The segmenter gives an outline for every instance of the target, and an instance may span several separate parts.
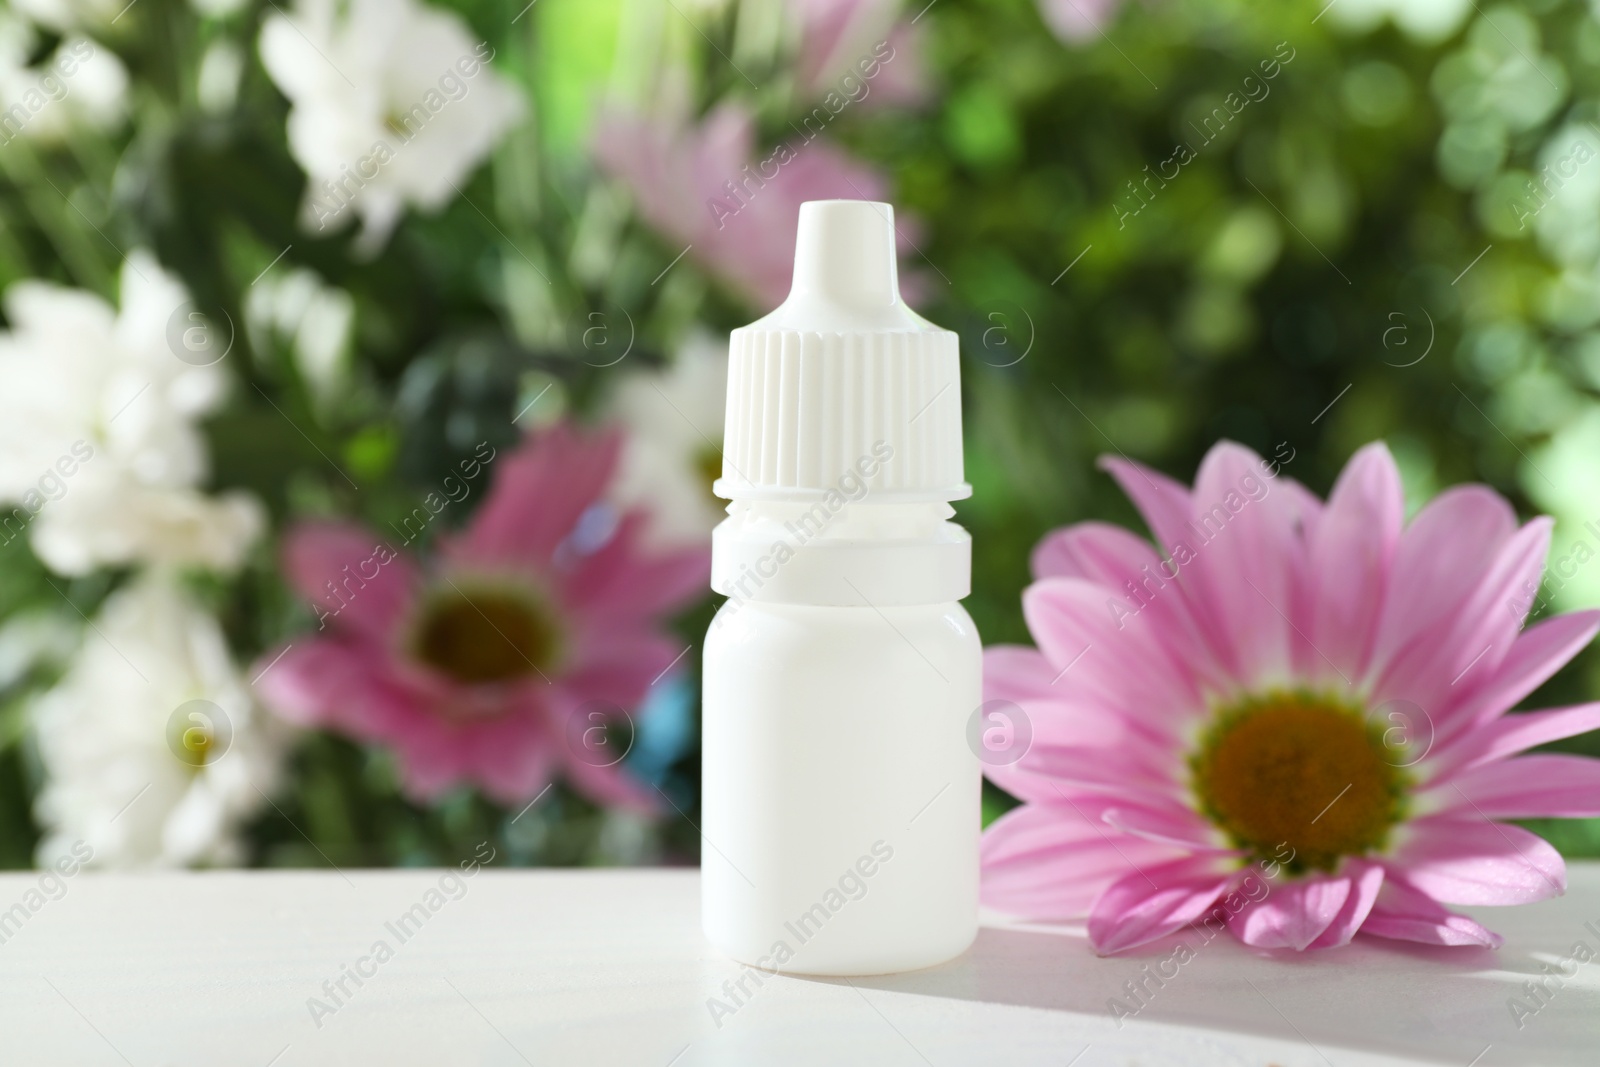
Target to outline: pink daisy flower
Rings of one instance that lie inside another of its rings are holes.
[[[601,500],[615,469],[622,436],[615,431],[590,435],[563,424],[532,435],[523,445],[493,461],[489,493],[465,530],[440,538],[437,558],[425,564],[394,544],[401,538],[335,522],[302,523],[288,533],[282,554],[288,581],[318,611],[320,629],[264,656],[258,688],[266,702],[292,721],[344,733],[394,750],[407,792],[423,800],[465,780],[507,805],[533,798],[559,770],[577,790],[601,804],[652,809],[652,795],[621,769],[619,743],[606,737],[679,657],[683,646],[660,629],[662,617],[698,598],[707,587],[710,558],[702,548],[649,556],[639,548],[647,515],[639,510],[619,515]]]
[[[670,106],[650,115],[614,107],[603,111],[596,124],[593,152],[602,170],[629,188],[641,218],[675,245],[681,242],[705,269],[765,311],[780,304],[790,289],[799,207],[804,201],[839,198],[885,200],[888,186],[882,173],[847,156],[824,139],[818,127],[800,127],[790,140],[758,153],[755,114],[740,104],[721,104],[696,124],[673,116]]]
[[[872,108],[881,105],[918,105],[927,99],[929,91],[921,27],[901,19],[902,0],[791,0],[789,11],[799,30],[799,48],[795,64],[795,79],[802,98],[808,102],[832,91],[859,96],[851,101]]]
[[[1102,463],[1138,506],[1163,550],[1118,527],[1090,522],[1056,531],[1037,546],[1023,613],[1039,648],[993,646],[986,656],[986,698],[1031,727],[1031,745],[1016,763],[988,768],[991,779],[1024,802],[989,828],[983,842],[983,899],[1001,910],[1043,919],[1087,916],[1090,941],[1099,953],[1118,953],[1195,924],[1198,933],[1226,928],[1254,947],[1297,949],[1343,945],[1357,932],[1442,945],[1499,945],[1499,937],[1445,905],[1507,905],[1541,900],[1564,892],[1565,865],[1550,844],[1504,819],[1600,816],[1600,760],[1525,750],[1600,726],[1600,703],[1508,716],[1510,710],[1587,644],[1600,626],[1600,612],[1579,612],[1522,627],[1548,550],[1550,522],[1542,517],[1519,527],[1509,503],[1485,486],[1461,486],[1442,494],[1406,524],[1398,471],[1381,442],[1353,456],[1326,504],[1242,446],[1223,442],[1206,455],[1193,490],[1129,461]]]

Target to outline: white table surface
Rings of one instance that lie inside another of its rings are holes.
[[[698,873],[684,870],[582,871],[481,871],[401,944],[386,925],[439,885],[438,871],[256,872],[74,876],[0,944],[0,1065],[256,1066],[623,1064],[645,1067],[788,1064],[957,1065],[1342,1067],[1393,1062],[1488,1066],[1600,1063],[1600,960],[1586,964],[1519,1030],[1507,1005],[1544,962],[1559,963],[1580,940],[1599,951],[1600,864],[1574,865],[1567,897],[1526,908],[1472,910],[1508,939],[1501,951],[1427,948],[1362,938],[1346,950],[1295,957],[1255,954],[1225,936],[1205,945],[1135,1018],[1119,1027],[1106,1002],[1171,947],[1128,958],[1096,959],[1078,930],[1043,929],[990,920],[964,958],[929,971],[848,981],[773,977],[719,1027],[706,1003],[741,968],[713,952],[698,933]],[[331,1014],[314,1023],[307,1001],[382,938],[396,950]],[[0,911],[25,898],[38,874],[0,875]]]

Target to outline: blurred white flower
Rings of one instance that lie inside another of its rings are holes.
[[[37,23],[63,33],[78,27],[108,25],[130,6],[128,0],[11,0],[11,6],[17,11]]]
[[[1453,35],[1473,6],[1472,0],[1339,0],[1327,9],[1329,20],[1346,28],[1363,32],[1374,29],[1387,18],[1412,39],[1425,43],[1435,43]]]
[[[728,343],[697,331],[681,346],[673,363],[668,369],[635,372],[622,376],[610,400],[610,413],[630,430],[613,496],[618,504],[646,506],[653,512],[648,536],[662,547],[709,543],[710,532],[725,515],[726,502],[713,496],[710,483],[722,474],[719,447],[722,440],[728,372]]]
[[[202,15],[219,18],[232,14],[245,6],[247,0],[190,0],[191,6]]]
[[[38,38],[32,26],[19,19],[6,17],[0,23],[0,146],[21,135],[39,141],[58,141],[80,126],[103,129],[119,124],[126,115],[128,76],[120,60],[108,49],[80,36],[64,39],[50,55],[33,66],[28,63]]]
[[[94,864],[113,868],[235,863],[241,858],[236,832],[241,821],[263,806],[277,776],[287,734],[252,704],[248,687],[233,663],[217,621],[194,604],[166,570],[148,572],[109,598],[60,683],[35,699],[30,710],[46,779],[34,809],[46,832],[36,856],[46,866],[82,839],[94,849]]]
[[[202,109],[213,115],[223,114],[234,108],[245,63],[244,53],[230,40],[221,37],[207,46],[196,75],[196,93]]]
[[[260,505],[242,492],[211,499],[195,489],[208,475],[206,445],[195,423],[221,401],[226,380],[220,365],[194,366],[196,359],[220,358],[225,340],[193,317],[184,288],[146,253],[134,253],[123,265],[120,313],[96,295],[37,281],[16,282],[5,294],[5,308],[11,327],[0,339],[0,495],[0,542],[8,543],[26,529],[39,558],[59,573],[78,574],[100,565],[139,562],[192,564],[224,569],[235,567],[264,524]],[[198,333],[218,349],[215,357],[192,350]]]
[[[251,286],[246,299],[246,320],[256,352],[269,351],[273,337],[285,340],[297,368],[319,404],[330,404],[340,396],[348,371],[349,342],[354,321],[355,302],[347,291],[324,284],[317,273],[305,267],[267,275]]]
[[[1121,0],[1037,0],[1041,16],[1049,28],[1063,43],[1077,45],[1099,37],[1103,32],[1103,26],[1113,19],[1121,5]]]
[[[1590,126],[1571,123],[1555,129],[1541,148],[1533,168],[1518,188],[1509,189],[1511,212],[1521,229],[1531,226],[1543,252],[1563,267],[1592,270],[1600,265],[1600,140]]]
[[[516,85],[489,68],[493,48],[476,40],[460,16],[411,0],[299,0],[292,15],[268,17],[260,38],[260,55],[269,75],[292,104],[287,127],[290,150],[309,177],[301,223],[313,232],[344,224],[351,209],[364,223],[361,243],[368,252],[382,246],[408,203],[428,211],[441,207],[524,110]]]
[[[0,690],[18,683],[38,665],[59,666],[77,646],[79,635],[75,616],[69,618],[70,609],[61,604],[60,610],[34,610],[15,615],[0,626]]]

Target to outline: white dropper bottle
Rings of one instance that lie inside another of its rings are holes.
[[[971,495],[963,478],[957,337],[911,312],[899,296],[891,206],[838,199],[802,204],[791,293],[774,313],[732,333],[722,476],[714,491],[733,502],[713,536],[712,588],[727,598],[713,623],[704,649],[702,926],[713,945],[737,960],[768,970],[815,975],[869,975],[930,966],[961,954],[976,935],[981,770],[966,731],[981,702],[981,645],[972,621],[958,601],[970,592],[970,535],[952,522],[949,501]]]

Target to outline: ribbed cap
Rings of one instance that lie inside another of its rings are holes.
[[[722,471],[714,492],[729,499],[808,499],[863,479],[874,499],[953,500],[971,495],[963,477],[958,341],[955,334],[926,322],[899,297],[892,206],[867,200],[808,201],[801,206],[792,288],[784,304],[762,319],[732,332]]]

